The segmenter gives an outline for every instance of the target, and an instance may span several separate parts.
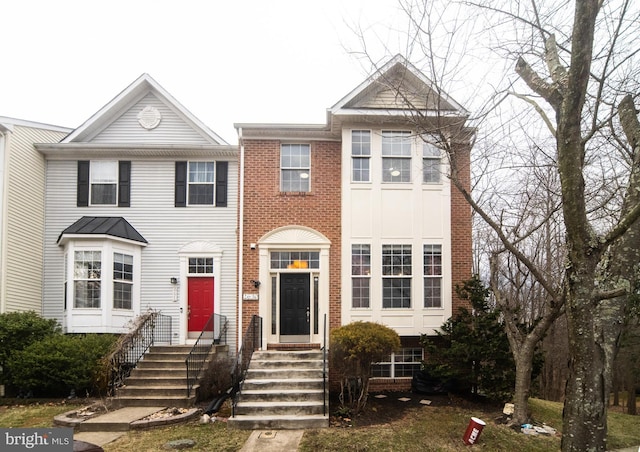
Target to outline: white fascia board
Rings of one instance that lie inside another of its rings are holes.
[[[107,234],[70,234],[64,233],[60,239],[57,243],[60,246],[64,246],[70,241],[102,241],[107,240],[114,241],[131,245],[135,246],[146,247],[148,243],[141,242],[133,240],[126,239],[119,237]]]

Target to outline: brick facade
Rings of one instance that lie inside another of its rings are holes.
[[[280,191],[280,140],[244,140],[244,218],[240,219],[243,223],[243,258],[244,262],[242,288],[243,293],[256,291],[250,281],[256,279],[259,271],[258,251],[250,249],[250,243],[256,243],[261,237],[279,227],[295,225],[311,228],[326,236],[331,242],[330,259],[329,327],[334,328],[340,325],[341,223],[341,182],[340,178],[341,156],[341,143],[333,141],[311,141],[300,139],[298,143],[310,143],[311,155],[311,190],[307,193],[288,193]],[[244,302],[242,324],[247,325],[251,314],[257,313],[257,302]]]
[[[461,307],[471,308],[468,300],[463,300],[457,295],[455,287],[472,276],[472,230],[471,207],[457,188],[451,183],[451,197],[452,261],[452,315]],[[463,186],[470,192],[470,146],[466,144],[457,145],[454,151],[456,159],[455,163],[458,177]]]

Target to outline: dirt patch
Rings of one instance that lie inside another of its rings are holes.
[[[427,395],[409,392],[383,392],[379,393],[369,393],[366,406],[363,412],[353,417],[339,413],[339,403],[337,394],[331,394],[330,401],[330,426],[335,427],[349,427],[353,426],[364,427],[385,424],[402,419],[411,409],[427,406],[444,406],[464,408],[494,408],[481,401],[467,399],[453,395]]]

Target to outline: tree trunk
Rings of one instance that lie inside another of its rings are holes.
[[[629,375],[627,387],[627,414],[632,415],[637,415],[636,404],[636,394],[633,374],[630,371]]]
[[[567,316],[569,323],[570,371],[563,416],[563,428],[562,451],[606,451],[607,421],[607,411],[613,376],[613,362],[622,324],[625,303],[619,299],[597,301],[588,296],[589,280],[576,281],[581,287],[576,289],[576,293],[569,296],[567,310]]]
[[[528,411],[528,400],[530,393],[532,369],[533,357],[535,351],[535,347],[528,346],[528,344],[520,349],[519,353],[513,353],[516,367],[514,402],[514,406],[513,423],[520,425],[528,422],[529,418]]]

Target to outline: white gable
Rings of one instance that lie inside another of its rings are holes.
[[[202,123],[147,74],[143,74],[127,88],[64,139],[61,143],[142,144],[191,144],[228,145],[225,141]]]
[[[151,92],[133,105],[104,129],[91,139],[91,143],[147,143],[151,144],[174,143],[197,144],[212,144],[209,140],[199,131],[186,121],[185,118],[168,105],[161,101],[155,93]]]

